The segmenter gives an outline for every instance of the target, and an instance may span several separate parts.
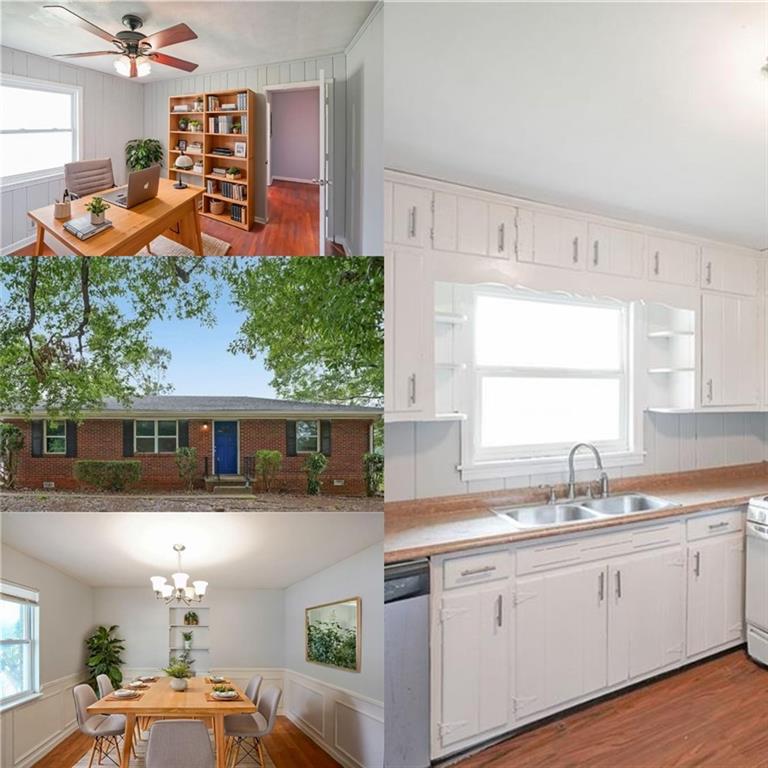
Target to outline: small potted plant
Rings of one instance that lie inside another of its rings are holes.
[[[191,132],[198,132],[201,126],[201,122],[197,120],[190,120],[188,124],[188,130]]]
[[[91,224],[95,226],[105,223],[105,212],[110,206],[101,197],[95,196],[90,202],[86,204],[85,209],[90,212],[91,216],[90,215]]]
[[[234,121],[232,127],[232,133],[239,134],[241,131],[241,123],[238,121]]]
[[[171,688],[176,691],[181,692],[186,690],[188,686],[188,678],[191,672],[189,663],[174,657],[170,659],[169,666],[163,670],[171,679],[170,684]]]
[[[240,169],[235,167],[231,167],[226,170],[225,177],[228,179],[237,179],[241,178],[242,174]]]
[[[197,612],[192,611],[187,611],[184,616],[184,624],[189,626],[192,625],[198,625],[199,621]]]
[[[188,651],[192,649],[193,633],[191,630],[186,632],[182,632],[184,648],[185,651]]]
[[[178,129],[181,131],[186,131],[189,123],[188,119],[185,117],[181,117],[178,121]]]

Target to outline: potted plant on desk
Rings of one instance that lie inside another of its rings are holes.
[[[100,225],[105,223],[105,212],[110,206],[101,197],[95,196],[90,202],[86,204],[85,209],[90,212],[91,216],[90,215],[91,224],[95,226]]]

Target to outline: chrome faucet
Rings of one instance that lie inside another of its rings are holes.
[[[592,443],[577,443],[571,448],[568,458],[568,469],[569,473],[568,488],[568,499],[571,500],[576,497],[576,489],[574,459],[577,452],[580,448],[585,448],[591,451],[595,457],[596,467],[600,472],[600,484],[601,496],[604,498],[609,495],[609,481],[607,473],[604,471],[601,457],[597,448]]]

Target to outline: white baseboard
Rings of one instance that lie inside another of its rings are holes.
[[[307,184],[315,186],[317,185],[310,179],[307,179],[291,177],[283,176],[273,175],[273,180],[279,180]]]
[[[10,244],[0,249],[0,256],[6,256],[26,246],[35,242],[35,235],[32,235],[16,242]]]

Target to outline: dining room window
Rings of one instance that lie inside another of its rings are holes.
[[[45,453],[52,455],[66,455],[66,422],[62,421],[45,421]]]
[[[136,420],[135,425],[135,452],[147,454],[156,453],[175,453],[178,447],[178,422],[174,420]]]
[[[315,453],[320,451],[320,430],[318,421],[296,421],[296,449],[297,453]]]
[[[0,580],[0,708],[4,709],[25,700],[39,692],[39,595],[35,589]]]

